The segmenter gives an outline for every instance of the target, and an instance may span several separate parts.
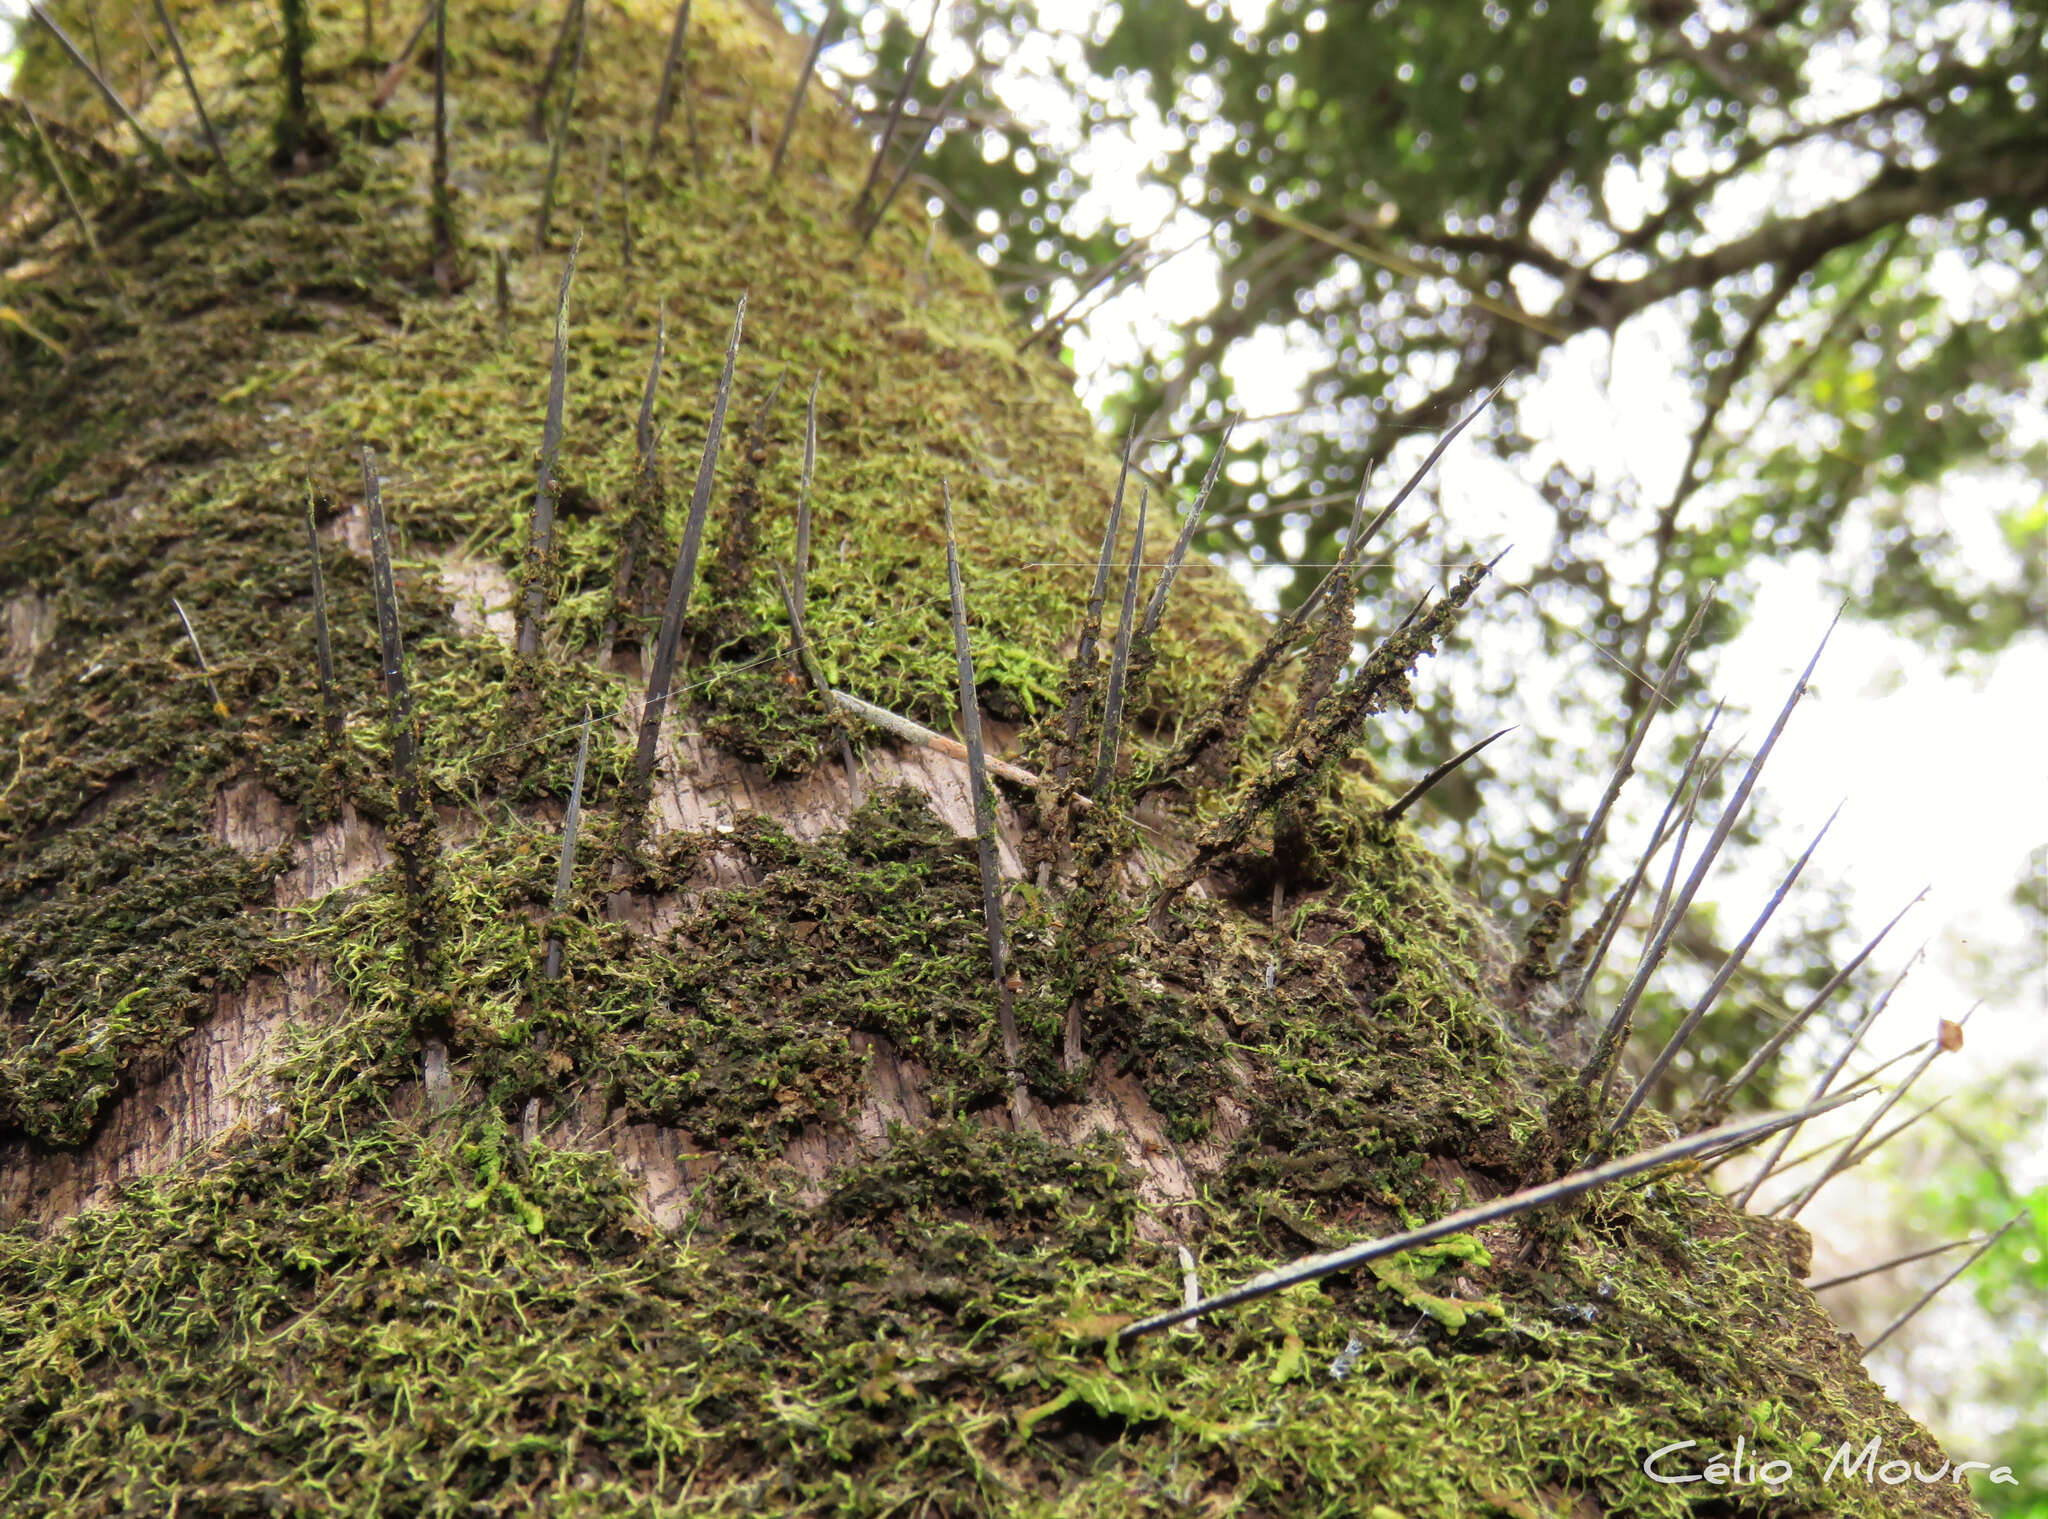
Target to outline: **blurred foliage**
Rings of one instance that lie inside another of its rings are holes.
[[[2010,1466],[2020,1485],[1977,1486],[1978,1499],[2000,1519],[2048,1519],[2048,1348],[2048,1185],[2023,1186],[2013,1175],[2023,1165],[2039,1166],[2039,1138],[2048,1122],[2048,1071],[2017,1065],[1965,1096],[1961,1107],[1969,1116],[1947,1125],[1946,1136],[1913,1164],[1912,1213],[1930,1240],[1990,1234],[2025,1209],[2028,1214],[1950,1290],[1971,1292],[1995,1335],[1970,1356],[1975,1382],[1963,1395],[1977,1405],[2011,1412],[2011,1425],[1986,1431],[1967,1408],[1957,1415],[1958,1431],[1992,1439],[1996,1461]]]

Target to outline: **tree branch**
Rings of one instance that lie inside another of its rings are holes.
[[[1923,169],[1888,168],[1860,193],[1804,216],[1773,221],[1721,246],[1674,260],[1631,282],[1598,284],[1606,308],[1601,325],[1612,328],[1627,317],[1681,293],[1706,288],[1731,275],[1769,264],[1812,264],[1827,253],[1921,215],[1932,215],[1977,199],[2048,199],[2048,135],[2012,138],[1999,148],[1942,160]]]

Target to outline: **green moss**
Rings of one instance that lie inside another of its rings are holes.
[[[1636,1470],[1644,1453],[1680,1437],[1724,1442],[1767,1406],[1780,1443],[1910,1435],[1853,1368],[1767,1231],[1747,1232],[1690,1180],[1600,1197],[1547,1270],[1518,1270],[1513,1228],[1446,1244],[1104,1359],[1101,1316],[1171,1302],[1179,1276],[1114,1145],[1068,1151],[973,1120],[1005,1094],[977,957],[973,858],[912,792],[879,795],[840,839],[809,847],[758,821],[720,838],[759,884],[702,892],[663,942],[572,917],[563,983],[535,980],[550,838],[515,822],[444,858],[455,933],[438,967],[462,997],[456,1046],[485,1100],[427,1120],[387,1116],[418,1067],[404,987],[403,903],[389,885],[302,911],[288,940],[333,964],[351,1011],[305,1038],[282,1067],[284,1123],[207,1170],[133,1184],[117,1204],[49,1235],[0,1241],[0,1410],[37,1464],[0,1472],[13,1512],[57,1512],[58,1492],[103,1491],[147,1509],[179,1490],[203,1510],[513,1512],[543,1492],[603,1513],[764,1502],[793,1513],[882,1512],[928,1493],[965,1512],[1135,1513],[1209,1491],[1234,1511],[1355,1512],[1365,1496],[1408,1514],[1542,1513],[1551,1493],[1587,1493],[1630,1513],[1690,1512]],[[1286,942],[1257,948],[1235,927],[1157,948],[1127,933],[1114,955],[1150,981],[1149,1019],[1219,1027],[1253,1119],[1197,1202],[1174,1210],[1209,1286],[1463,1200],[1444,1175],[1507,1188],[1529,1179],[1513,1131],[1531,1122],[1544,1073],[1475,1007],[1420,1004],[1407,948],[1432,929],[1424,874],[1392,923],[1332,902],[1295,914]],[[577,1081],[605,1083],[629,1114],[679,1125],[711,1166],[679,1236],[647,1230],[614,1161],[514,1139],[505,1115]],[[832,1177],[814,1206],[780,1149],[807,1125],[840,1119],[862,1090],[852,1031],[881,1034],[930,1065],[938,1120]],[[1024,913],[1016,965],[1027,986],[1050,977],[1056,926]],[[1161,1104],[1194,1072],[1147,1063],[1141,1038],[1121,1053]],[[1021,1016],[1033,1049],[1054,1047],[1056,1022]],[[1257,967],[1277,947],[1285,967],[1265,993]],[[1838,1512],[1885,1512],[1849,1493]],[[680,857],[664,886],[692,884]]]
[[[768,1504],[785,1513],[882,1513],[926,1495],[950,1512],[1140,1513],[1213,1494],[1226,1511],[1544,1513],[1561,1493],[1593,1493],[1611,1511],[1677,1515],[1692,1509],[1636,1470],[1644,1452],[1679,1438],[1833,1444],[1884,1427],[1882,1412],[1810,1385],[1842,1351],[1805,1340],[1817,1317],[1777,1260],[1740,1233],[1718,1233],[1698,1193],[1595,1215],[1602,1228],[1663,1227],[1686,1242],[1682,1266],[1595,1240],[1561,1274],[1517,1283],[1469,1247],[1444,1264],[1485,1277],[1494,1302],[1334,1285],[1258,1305],[1191,1337],[1148,1342],[1105,1361],[1091,1313],[1171,1298],[1171,1254],[1136,1240],[1137,1199],[1114,1156],[954,1123],[902,1136],[882,1159],[842,1171],[819,1208],[791,1208],[792,1175],[727,1161],[681,1237],[648,1233],[610,1160],[517,1143],[489,1108],[422,1127],[387,1119],[260,1140],[204,1174],[144,1183],[47,1241],[0,1240],[0,1406],[12,1443],[39,1458],[5,1470],[10,1513],[77,1513],[80,1492],[146,1511],[180,1501],[200,1512],[519,1513],[541,1498],[607,1513]],[[1244,1214],[1211,1201],[1202,1270],[1226,1280],[1270,1262]],[[1833,1512],[1886,1511],[1851,1491]]]
[[[1421,1311],[1454,1336],[1464,1330],[1473,1315],[1483,1313],[1505,1320],[1506,1311],[1496,1299],[1471,1300],[1429,1292],[1424,1286],[1430,1279],[1461,1266],[1492,1267],[1493,1259],[1476,1237],[1455,1234],[1437,1244],[1370,1263],[1371,1273],[1407,1306]]]

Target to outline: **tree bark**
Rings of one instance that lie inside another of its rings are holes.
[[[816,90],[778,177],[765,172],[803,47],[738,0],[695,0],[682,60],[695,142],[649,133],[668,8],[594,6],[546,249],[533,236],[552,146],[525,133],[557,12],[483,0],[449,8],[447,59],[414,58],[385,110],[370,103],[394,60],[355,50],[356,9],[313,5],[298,153],[272,157],[278,37],[265,6],[208,6],[179,25],[238,184],[127,177],[67,153],[104,260],[27,180],[9,207],[0,450],[5,627],[0,855],[0,1498],[9,1513],[1069,1513],[1644,1514],[1688,1511],[1641,1467],[1659,1445],[1759,1446],[1802,1465],[1789,1497],[1731,1488],[1726,1513],[1972,1513],[1964,1488],[1820,1483],[1840,1441],[1938,1466],[1935,1444],[1875,1388],[1803,1286],[1804,1234],[1734,1214],[1698,1178],[1666,1177],[1525,1235],[1514,1224],[1118,1350],[1113,1327],[1305,1252],[1549,1179],[1574,1158],[1553,1105],[1574,1073],[1507,993],[1505,939],[1403,832],[1368,820],[1392,795],[1332,727],[1337,764],[1264,769],[1287,703],[1269,698],[1230,774],[1078,802],[1004,783],[999,844],[1025,1098],[1014,1104],[989,968],[964,764],[860,731],[857,805],[830,714],[798,664],[772,567],[792,554],[805,387],[822,371],[807,635],[834,686],[949,734],[957,727],[939,493],[953,490],[989,748],[1049,774],[1059,695],[1114,473],[1055,360],[1028,350],[976,264],[899,206],[863,250],[846,213],[870,150]],[[1143,770],[1226,684],[1263,630],[1225,575],[1184,573],[1132,700],[1126,769]],[[706,548],[644,819],[630,769],[646,661],[740,293],[747,318]],[[99,17],[106,75],[197,180],[210,159],[136,12]],[[360,460],[381,473],[419,775],[397,777]],[[551,538],[525,555],[563,260],[580,225]],[[94,126],[89,84],[34,37],[17,88],[72,129]],[[342,740],[324,722],[304,513],[317,522]],[[572,758],[594,711],[572,891],[552,901]],[[434,67],[445,68],[455,254],[436,248]],[[633,439],[659,309],[667,320],[650,476]],[[538,587],[538,653],[513,649],[513,610]],[[1278,844],[1243,801],[1284,793],[1290,826]],[[1169,911],[1154,886],[1197,858],[1207,868]],[[1230,848],[1197,844],[1233,803]]]

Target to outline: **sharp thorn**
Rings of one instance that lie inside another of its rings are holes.
[[[961,720],[980,852],[986,923],[992,971],[1000,981],[1005,969],[1005,946],[995,854],[993,798],[987,783],[986,760],[980,729],[978,697],[966,617],[965,596],[951,511],[949,484],[942,482],[942,506],[947,553],[950,619],[955,649]]]
[[[1716,1151],[1697,1162],[1697,1171],[1703,1175],[1709,1174],[1720,1166],[1753,1148],[1761,1140],[1748,1140]],[[1788,1164],[1795,1167],[1821,1151],[1815,1150]]]
[[[1839,803],[1805,851],[1800,855],[1740,941],[1724,959],[1704,993],[1674,1031],[1615,1116],[1608,1123],[1606,1136],[1609,1141],[1642,1104],[1654,1083],[1665,1072],[1710,1011],[1805,868],[1841,811]]]
[[[1134,238],[1114,259],[1105,262],[1081,280],[1076,294],[1059,312],[1049,316],[1028,332],[1018,345],[1017,352],[1022,355],[1038,342],[1070,325],[1074,314],[1085,300],[1106,282],[1120,275],[1129,265],[1147,252],[1151,244],[1151,237]]]
[[[799,118],[801,107],[822,52],[838,29],[843,17],[843,0],[834,0],[812,41],[782,124],[767,176],[767,183],[772,185],[779,174]]]
[[[1602,840],[1609,815],[1628,779],[1634,774],[1634,763],[1652,724],[1667,700],[1670,688],[1684,668],[1688,652],[1716,595],[1711,586],[1695,611],[1666,661],[1665,669],[1632,732],[1627,739],[1604,792],[1590,818],[1555,895],[1568,912],[1583,876]]]
[[[217,716],[224,720],[231,718],[230,710],[220,695],[192,622],[179,600],[173,595],[172,600],[208,691],[213,710]]]
[[[1768,1114],[1736,1121],[1700,1134],[1683,1137],[1639,1153],[1574,1172],[1559,1179],[1452,1213],[1424,1226],[1312,1256],[1259,1275],[1228,1291],[1138,1321],[1116,1332],[1120,1342],[1268,1295],[1456,1234],[1467,1233],[1538,1208],[1566,1200],[1647,1171],[1815,1116],[1851,1099],[1839,1097],[1791,1112]]]
[[[1666,841],[1668,834],[1659,832],[1654,834],[1629,878],[1608,895],[1594,919],[1572,944],[1558,967],[1558,975],[1571,990],[1570,1005],[1582,1005],[1585,989],[1608,951],[1654,857]]]
[[[1488,409],[1508,381],[1509,376],[1502,379],[1462,418],[1446,431],[1413,473],[1408,478],[1380,514],[1375,523],[1375,530],[1410,496],[1457,438]]]
[[[552,140],[536,224],[536,250],[546,251],[559,171],[567,140],[586,48],[588,27],[587,0],[579,2],[576,43]]]
[[[155,10],[167,36],[174,58],[204,134],[224,182],[232,184],[233,178],[219,140],[192,75],[179,32],[163,0],[154,0]]]
[[[1893,1138],[1909,1129],[1940,1109],[1951,1099],[1945,1095],[1897,1123],[1846,1156],[1840,1168],[1842,1173],[1855,1168],[1887,1144]]]
[[[690,156],[692,178],[700,187],[703,183],[705,171],[703,150],[686,53],[682,58],[677,77],[677,92],[683,106],[686,141]]]
[[[807,398],[803,463],[800,477],[795,536],[795,560],[793,568],[793,591],[799,608],[807,605],[808,573],[811,556],[811,492],[815,471],[817,444],[817,398],[823,375],[821,369],[815,375]]]
[[[196,187],[139,120],[53,17],[35,0],[29,0],[28,13],[44,27],[72,64],[85,74],[110,109],[123,120],[151,160],[160,169],[170,174],[184,190],[196,199],[202,198]]]
[[[751,423],[748,435],[750,442],[762,439],[770,416],[788,372],[786,368],[778,373],[769,390],[759,406]]]
[[[886,216],[893,202],[928,150],[933,135],[943,130],[943,123],[968,81],[970,74],[963,74],[949,85],[941,99],[933,119],[926,127],[915,150],[907,154],[898,171],[868,219],[860,239],[860,248],[865,249]]]
[[[1202,830],[1193,852],[1161,882],[1147,910],[1147,920],[1163,933],[1169,907],[1220,854],[1242,845],[1256,819],[1286,805],[1332,763],[1340,761],[1356,744],[1358,729],[1368,717],[1394,704],[1407,704],[1406,673],[1452,629],[1486,574],[1483,566],[1469,567],[1414,634],[1381,640],[1349,678],[1330,694],[1318,716],[1241,790],[1228,810]]]
[[[1115,772],[1132,638],[1136,619],[1138,585],[1142,568],[1149,487],[1142,489],[1124,590],[1119,626],[1112,654],[1097,765],[1089,794],[1099,798],[1104,794]]]
[[[1795,1219],[1831,1179],[1842,1172],[1876,1125],[1912,1088],[1940,1056],[1952,1047],[1946,1036],[1935,1039],[1932,1047],[1887,1096],[1859,1130],[1840,1148],[1838,1160],[1832,1163],[1794,1200],[1786,1205],[1784,1216]],[[1955,1047],[1960,1047],[1960,1032],[1976,1010],[1975,1005],[1952,1025],[1957,1031]],[[1941,1031],[1946,1035],[1948,1024]]]
[[[107,284],[117,306],[125,311],[131,309],[126,290],[106,260],[90,219],[79,202],[63,169],[60,157],[40,117],[24,99],[20,105],[33,129],[72,219],[102,277]]]
[[[1633,1012],[1664,956],[1671,939],[1736,824],[1777,741],[1782,734],[1826,646],[1829,635],[1824,635],[1734,792],[1723,809],[1690,874],[1648,947],[1633,981],[1611,1017],[1601,1042],[1615,1057],[1620,1052],[1613,1036],[1629,1027]],[[1581,1073],[1584,1080],[1597,1075],[1604,1086],[1614,1067],[1611,1063],[1605,1071]]]
[[[671,577],[640,724],[634,774],[636,788],[642,795],[652,776],[661,722],[671,691],[672,676],[683,620],[692,591],[711,497],[716,462],[731,397],[735,368],[742,336],[747,297],[743,292],[738,301],[678,559]]]
[[[1689,819],[1693,803],[1688,801],[1688,786],[1704,754],[1709,739],[1723,711],[1723,704],[1717,704],[1689,753],[1677,783],[1658,820],[1652,838],[1626,884],[1613,911],[1603,914],[1608,919],[1577,981],[1571,1002],[1581,1006],[1641,885],[1656,854],[1674,828],[1673,814]],[[1682,856],[1683,830],[1681,822],[1678,850]]]
[[[390,556],[388,528],[374,456],[368,445],[362,445],[360,455],[372,556],[372,576],[377,610],[383,682],[387,699],[387,725],[392,748],[394,795],[402,828],[397,831],[396,847],[408,899],[419,901],[424,883],[423,847],[429,828],[415,768],[417,742],[410,690],[406,679],[399,611]]]
[[[321,696],[325,735],[331,748],[338,749],[343,741],[343,718],[334,681],[333,664],[322,560],[312,503],[309,498],[305,518],[310,559],[317,669]]]
[[[1204,753],[1238,729],[1260,684],[1309,624],[1326,595],[1340,578],[1340,572],[1334,569],[1315,584],[1297,606],[1277,619],[1258,651],[1211,706],[1185,728],[1172,753],[1158,769],[1161,775],[1175,775],[1188,769]],[[1204,486],[1204,501],[1220,467],[1221,448]],[[1404,631],[1422,610],[1420,602],[1396,631]],[[1184,527],[1183,536],[1191,539],[1192,533]]]
[[[651,160],[660,136],[666,125],[674,104],[676,75],[680,65],[686,40],[691,0],[681,0],[674,12],[655,104],[650,123],[650,132],[646,156]]]
[[[84,10],[94,66],[104,72],[105,66],[100,30],[98,24],[97,5],[91,0],[86,0]]]
[[[1391,515],[1391,508],[1384,510],[1373,519],[1369,530],[1365,529],[1365,509],[1374,473],[1369,468],[1354,495],[1353,508],[1338,555],[1339,565],[1353,565],[1358,562],[1360,551]]]
[[[494,302],[498,341],[501,347],[508,339],[511,307],[511,293],[509,283],[509,262],[504,248],[499,246],[492,249],[494,281]]]
[[[280,73],[284,87],[284,104],[271,130],[276,158],[295,160],[318,139],[307,91],[307,60],[315,43],[311,0],[279,0],[278,8],[281,25]]]
[[[1975,1235],[1898,1255],[1877,1264],[1808,1284],[1808,1290],[1814,1292],[1828,1290],[1959,1249],[1984,1244],[1991,1238],[1987,1235]]]
[[[548,607],[547,582],[552,563],[555,504],[555,470],[563,427],[570,290],[582,239],[579,232],[565,263],[559,287],[549,385],[540,458],[525,561],[525,582],[515,648],[520,657],[537,657]]]
[[[1354,566],[1359,563],[1364,550],[1377,536],[1379,532],[1391,518],[1396,505],[1390,504],[1361,526],[1355,513],[1341,557]],[[1363,505],[1363,488],[1358,503]]]
[[[1440,781],[1501,737],[1516,730],[1513,724],[1471,745],[1450,759],[1433,768],[1393,804],[1382,810],[1380,817],[1382,822],[1391,823],[1397,821],[1415,802],[1419,800]]]
[[[1095,659],[1098,636],[1120,525],[1122,505],[1136,439],[1135,423],[1126,438],[1121,464],[1095,572],[1068,677],[1068,702],[1064,717],[1064,752],[1054,766],[1055,779],[1065,781],[1070,773],[1096,678]]]
[[[1901,1051],[1867,1071],[1851,1079],[1842,1090],[1851,1090],[1873,1085],[1889,1070],[1894,1066],[1924,1054],[1933,1044],[1934,1040],[1926,1039]]]
[[[1196,535],[1205,520],[1209,500],[1220,474],[1232,432],[1241,416],[1234,412],[1227,422],[1197,496],[1186,517],[1145,610],[1138,635],[1147,641],[1155,634],[1162,618],[1169,593]]]
[[[396,713],[407,707],[409,699],[403,666],[403,643],[389,549],[388,528],[381,496],[381,484],[372,450],[366,445],[359,450],[372,553],[373,590],[377,607],[382,677],[386,695]],[[409,730],[409,709],[401,713]]]
[[[698,141],[684,58],[690,14],[691,0],[681,0],[674,14],[645,155],[651,162],[678,93],[683,96],[688,117],[687,130],[695,175],[701,180],[703,168],[698,160]]]
[[[545,134],[546,104],[572,35],[584,8],[585,0],[568,0],[545,63],[528,122],[529,136],[540,140]],[[409,54],[423,33],[430,13],[404,51]],[[439,0],[429,0],[430,7]]]
[[[1699,805],[1718,771],[1718,767],[1696,785],[1680,819],[1675,842],[1663,882],[1651,911],[1650,921],[1645,938],[1645,949],[1655,941],[1668,915],[1678,879],[1678,874],[1684,863],[1692,829],[1697,817]],[[1724,762],[1731,750],[1722,755]]]
[[[967,754],[988,949],[997,998],[998,1016],[1007,1070],[1012,1084],[1012,1109],[1021,1129],[1031,1126],[1021,1075],[1021,1050],[1009,985],[994,796],[989,782],[980,724],[977,685],[971,653],[963,582],[951,510],[949,485],[942,480],[942,511],[946,545],[951,623],[956,656],[961,721]]]
[[[449,136],[446,91],[447,67],[447,0],[435,0],[435,42],[432,180],[430,210],[433,272],[444,295],[452,293],[458,280],[453,194],[450,184]]]
[[[643,491],[651,491],[655,483],[657,466],[657,449],[654,422],[654,408],[665,351],[665,302],[659,302],[657,309],[657,334],[636,425],[637,478]]]
[[[1696,822],[1699,806],[1715,785],[1727,763],[1746,741],[1746,735],[1742,735],[1721,754],[1696,785],[1681,821],[1671,862],[1653,910],[1645,944],[1655,940],[1668,919],[1691,830]]]
[[[1358,587],[1356,570],[1360,549],[1392,511],[1382,512],[1369,529],[1363,527],[1369,480],[1360,483],[1343,545],[1332,573],[1319,585],[1317,599],[1322,605],[1317,627],[1303,664],[1298,692],[1283,739],[1289,743],[1312,720],[1352,653],[1356,637]]]
[[[1711,1124],[1724,1116],[1732,1099],[1811,1019],[1862,965],[1903,917],[1927,895],[1929,888],[1923,888],[1839,970],[1835,972],[1810,1001],[1767,1040],[1732,1077],[1712,1090],[1695,1109],[1695,1116]]]
[[[382,110],[388,105],[429,25],[433,22],[439,0],[429,0],[419,21],[384,73],[372,98],[372,110]],[[542,135],[537,106],[531,133],[536,139]]]
[[[941,0],[934,0],[931,16],[909,60],[894,96],[865,178],[853,205],[850,219],[857,224],[864,221],[885,158],[901,122],[910,93],[922,76],[931,39],[942,10]]]
[[[1914,965],[1925,951],[1923,944],[1880,995],[1851,1032],[1836,1058],[1818,1080],[1812,1092],[1812,1101],[1826,1096]],[[1798,1135],[1796,1127],[1784,1135],[1764,1164],[1750,1179],[1734,1201],[1739,1210],[1749,1207],[1758,1189],[1779,1166],[1785,1152]]]
[[[552,917],[559,918],[566,912],[569,904],[582,806],[585,773],[592,716],[587,707],[580,731],[573,771],[571,791],[565,814],[561,850],[551,909]],[[551,933],[548,938],[544,973],[547,980],[560,979],[562,944],[559,935]]]
[[[1122,459],[1079,640],[1077,658],[1084,661],[1094,654],[1120,527],[1121,513],[1136,437],[1134,428],[1126,439]]]
[[[1773,1174],[1782,1176],[1828,1154],[1833,1153],[1836,1141],[1830,1140],[1809,1148],[1797,1156],[1779,1163]],[[1747,1151],[1751,1146],[1745,1145],[1730,1148],[1717,1154],[1701,1166],[1702,1172],[1706,1172]],[[1861,1089],[1853,1086],[1843,1088],[1844,1091]]]
[[[803,604],[797,599],[791,580],[777,564],[774,574],[790,626],[795,650],[805,674],[836,726],[840,710],[829,682],[810,644],[805,622]],[[849,742],[842,726],[838,733],[840,748],[848,780],[853,807],[860,805],[860,789],[857,769]]]
[[[1434,587],[1427,587],[1396,627],[1396,632],[1404,631],[1414,623],[1425,611],[1434,593]]]
[[[1865,1357],[1874,1352],[1915,1317],[1943,1290],[1967,1271],[2017,1225],[2031,1216],[2024,1207],[1982,1243],[1959,1265],[1926,1292],[1876,1337],[1864,1351]]]

